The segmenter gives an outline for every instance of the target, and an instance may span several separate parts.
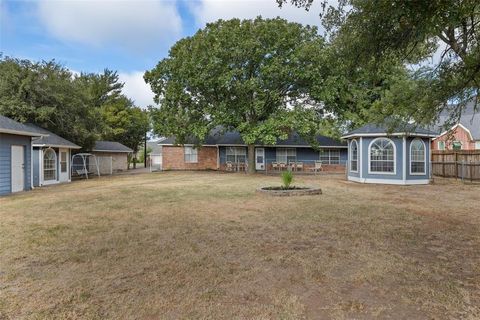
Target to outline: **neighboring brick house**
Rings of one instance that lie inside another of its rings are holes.
[[[128,169],[128,154],[133,153],[133,150],[118,142],[110,141],[97,141],[91,153],[99,159],[104,159],[111,158],[111,164],[106,161],[99,161],[100,171],[102,173],[109,173],[111,166],[111,172],[117,172],[124,171]]]
[[[162,148],[162,170],[245,170],[247,161],[247,146],[243,141],[239,133],[230,131],[224,132],[218,127],[207,137],[200,147],[196,147],[192,142],[182,145],[177,145],[175,137],[166,138],[158,143]],[[317,140],[319,144],[320,151],[314,149],[297,134],[293,133],[286,140],[278,140],[275,145],[255,144],[255,167],[257,171],[271,170],[278,169],[281,164],[288,165],[292,164],[297,165],[301,163],[301,169],[305,171],[315,167],[316,163],[322,163],[322,170],[344,171],[347,158],[347,143],[324,136],[318,136]]]
[[[448,114],[441,115],[436,128],[437,128],[438,136],[432,140],[431,150],[480,150],[480,112],[474,109],[473,103],[469,103],[466,107],[460,118],[459,122],[447,130],[443,127],[448,119]]]

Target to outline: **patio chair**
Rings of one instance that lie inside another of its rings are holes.
[[[234,170],[233,165],[231,161],[226,161],[226,170],[228,171],[232,171]]]
[[[320,171],[322,171],[322,161],[315,161],[315,166],[312,168],[309,169],[316,173]]]
[[[282,171],[285,169],[286,169],[287,165],[285,164],[287,163],[281,162],[278,163],[279,167],[279,170]]]
[[[272,162],[272,170],[274,171],[278,170],[278,163],[276,162]]]
[[[295,170],[298,171],[303,171],[303,162],[296,162],[295,165]]]
[[[315,163],[314,167],[310,168],[310,170],[314,171],[316,173],[322,170],[322,162],[320,161],[315,161]]]

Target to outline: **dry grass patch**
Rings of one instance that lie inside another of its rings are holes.
[[[286,319],[315,318],[358,319],[383,318],[480,318],[480,186],[449,184],[410,187],[363,185],[346,182],[339,176],[298,177],[297,184],[321,186],[324,195],[293,198],[273,198],[256,194],[255,189],[263,185],[279,184],[279,178],[236,174],[198,173],[160,173],[106,178],[41,189],[0,199],[0,318],[48,319],[53,318],[114,318],[226,318]]]

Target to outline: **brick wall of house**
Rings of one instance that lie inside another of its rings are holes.
[[[452,145],[453,141],[458,141],[462,142],[462,150],[475,150],[475,142],[470,139],[470,135],[462,126],[457,126],[453,132],[445,134],[433,140],[432,141],[431,150],[439,150],[438,146],[440,141],[445,141],[445,150],[453,150]]]
[[[217,170],[217,153],[218,149],[215,147],[208,147],[204,146],[199,148],[198,149],[197,163],[186,163],[184,159],[184,147],[180,146],[163,146],[162,156],[163,158],[163,170]]]

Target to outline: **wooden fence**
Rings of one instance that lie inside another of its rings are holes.
[[[432,174],[436,176],[460,178],[466,180],[480,180],[480,150],[447,150],[443,151],[432,151],[431,163],[432,169]]]

